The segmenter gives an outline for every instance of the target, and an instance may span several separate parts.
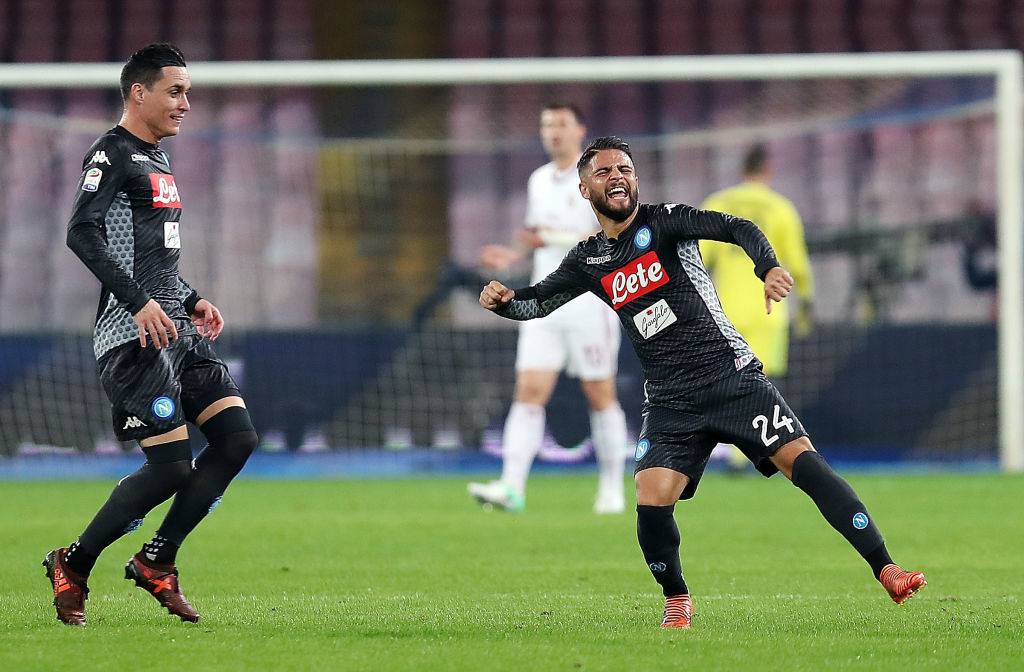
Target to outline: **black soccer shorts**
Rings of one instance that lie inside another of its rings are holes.
[[[643,413],[643,422],[635,454],[636,472],[653,467],[665,467],[686,475],[690,480],[680,499],[693,498],[714,447],[719,443],[735,444],[766,478],[778,471],[770,459],[782,446],[807,434],[800,422],[778,390],[762,372],[760,363],[755,361],[740,371],[695,392],[687,409],[678,409],[649,405]]]
[[[118,347],[103,355],[98,361],[100,381],[112,405],[112,418],[116,437],[121,441],[139,440],[168,432],[187,421],[194,422],[200,413],[212,403],[224,397],[241,395],[222,360],[218,357],[209,341],[196,334],[181,336],[168,347],[158,350],[150,344],[144,349],[135,341]]]

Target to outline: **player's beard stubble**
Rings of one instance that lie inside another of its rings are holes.
[[[638,206],[638,186],[634,184],[628,186],[628,198],[622,202],[615,202],[611,201],[606,193],[600,193],[597,198],[592,200],[593,207],[603,216],[608,218],[616,222],[623,222],[631,216]]]

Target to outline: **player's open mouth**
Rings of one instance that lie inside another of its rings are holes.
[[[170,115],[172,120],[173,121],[180,124],[183,120],[184,115]]]
[[[628,194],[627,190],[623,187],[615,187],[607,192],[608,198],[611,200],[628,200]]]

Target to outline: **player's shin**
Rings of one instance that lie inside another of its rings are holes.
[[[591,431],[599,469],[599,494],[622,499],[624,486],[624,447],[627,442],[627,433],[624,413],[619,405],[616,403],[601,411],[590,411]]]
[[[883,568],[893,562],[887,551],[881,534],[874,522],[869,516],[866,508],[850,485],[830,467],[821,455],[814,451],[805,451],[796,457],[793,464],[792,483],[809,495],[829,524],[845,537],[858,553],[869,563],[877,579]]]
[[[674,505],[660,506],[637,505],[637,530],[638,540],[646,562],[655,579],[662,588],[665,597],[688,594],[688,589],[682,574],[679,554],[680,534],[673,515]]]
[[[154,539],[143,547],[143,552],[150,561],[163,564],[173,564],[179,547],[187,535],[216,507],[229,484],[241,470],[258,444],[258,437],[252,426],[247,409],[236,406],[225,409],[206,422],[202,428],[210,443],[195,460],[195,467],[187,483],[179,491]]]
[[[68,554],[66,562],[73,571],[82,576],[88,576],[99,554],[108,546],[122,536],[138,527],[147,513],[179,490],[187,480],[191,471],[191,452],[188,440],[181,440],[142,448],[148,460],[140,469],[119,481],[106,502],[97,513]]]
[[[524,494],[526,482],[532,463],[540,448],[543,439],[545,423],[545,411],[543,406],[516,401],[512,404],[504,426],[503,439],[503,462],[502,481],[516,492],[521,498]]]

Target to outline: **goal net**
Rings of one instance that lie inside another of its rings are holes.
[[[466,449],[500,453],[500,432],[514,383],[516,328],[475,306],[480,284],[495,275],[478,263],[483,244],[512,242],[524,216],[527,177],[546,161],[537,136],[539,110],[550,101],[568,101],[582,108],[590,137],[615,133],[631,142],[643,201],[699,204],[712,192],[740,181],[743,155],[756,143],[767,147],[774,173],[773,188],[793,201],[803,220],[815,283],[813,320],[793,324],[788,370],[778,383],[820,448],[847,459],[921,459],[968,463],[1019,460],[1006,439],[1006,409],[1021,405],[1012,379],[1021,363],[1004,339],[1020,326],[1019,275],[995,272],[1012,257],[1000,219],[1020,196],[1006,191],[1008,169],[1019,183],[1019,150],[1000,165],[1007,136],[997,77],[998,67],[944,70],[945,56],[930,71],[912,58],[894,56],[887,76],[847,64],[832,73],[765,61],[763,76],[744,58],[727,59],[720,76],[700,68],[665,74],[665,59],[578,61],[609,81],[591,81],[557,61],[531,72],[477,63],[373,67],[318,75],[303,64],[278,64],[256,85],[243,65],[193,66],[192,108],[179,137],[165,140],[182,198],[183,276],[223,310],[228,326],[217,348],[229,360],[268,450]],[[0,448],[0,455],[116,450],[106,400],[97,381],[89,338],[99,286],[63,243],[66,221],[87,147],[118,117],[120,102],[113,87],[78,80],[27,89],[0,84]],[[543,459],[574,462],[589,454],[587,413],[575,380],[563,379],[551,403]],[[618,388],[633,431],[638,428],[643,376],[624,338]],[[528,264],[494,276],[511,285],[527,282]]]

